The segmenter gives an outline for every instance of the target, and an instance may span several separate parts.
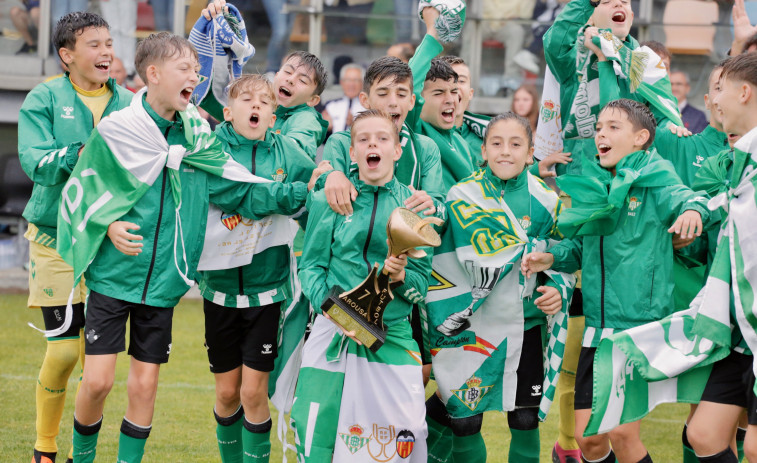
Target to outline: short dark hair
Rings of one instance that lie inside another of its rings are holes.
[[[327,83],[328,73],[318,57],[306,51],[299,50],[290,53],[284,58],[284,64],[292,58],[295,58],[299,61],[300,65],[304,65],[308,71],[312,71],[314,75],[314,79],[315,87],[313,95],[317,95],[320,96],[324,90]]]
[[[74,49],[78,37],[88,28],[104,28],[109,30],[109,24],[99,15],[94,13],[83,11],[69,13],[60,18],[56,24],[53,34],[52,41],[57,54],[61,48]]]
[[[459,77],[449,63],[440,58],[434,58],[431,62],[430,68],[426,75],[425,81],[435,81],[439,79],[446,81],[452,80],[457,83]]]
[[[394,44],[400,47],[400,53],[401,57],[397,57],[407,63],[413,56],[416,50],[416,46],[411,43],[407,42],[402,43]]]
[[[503,121],[514,120],[523,127],[526,132],[528,140],[528,146],[530,149],[533,145],[533,132],[529,121],[525,118],[516,114],[512,111],[508,111],[498,115],[491,119],[488,124],[484,133],[483,141],[484,145],[488,139],[491,128],[497,123]]]
[[[391,132],[394,136],[395,140],[395,144],[400,142],[399,134],[393,121],[391,117],[386,113],[382,111],[374,109],[367,109],[367,110],[360,112],[354,119],[350,128],[350,143],[352,147],[354,144],[352,140],[353,131],[358,122],[364,119],[375,117],[381,118],[387,120],[390,124],[392,128]]]
[[[198,53],[192,44],[185,38],[166,31],[162,31],[148,36],[138,44],[135,54],[135,67],[137,72],[142,80],[147,84],[146,71],[147,67],[153,64],[164,61],[182,53],[188,49],[195,59],[199,61]]]
[[[393,82],[404,82],[410,79],[410,86],[412,91],[412,82],[413,78],[412,71],[408,64],[398,58],[390,56],[383,56],[373,61],[365,72],[363,83],[363,90],[366,94],[370,94],[370,88],[375,82],[379,82],[387,78],[393,78]]]
[[[467,66],[467,63],[460,57],[453,55],[443,55],[445,56],[440,56],[439,59],[442,60],[447,63],[451,66],[462,64]]]
[[[646,46],[653,51],[663,59],[667,57],[668,58],[672,58],[672,54],[670,52],[665,46],[665,45],[658,41],[652,40],[651,40],[640,43],[641,46]]]
[[[645,151],[654,141],[656,130],[656,121],[654,116],[647,106],[630,99],[618,99],[610,102],[601,110],[604,111],[610,109],[619,110],[626,114],[629,121],[632,125],[634,131],[638,131],[644,129],[648,131],[650,135],[648,140],[642,147]]]
[[[720,79],[724,79],[744,81],[754,86],[757,86],[757,53],[745,53],[730,58],[723,67],[723,70]]]

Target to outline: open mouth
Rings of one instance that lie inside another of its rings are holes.
[[[288,89],[284,87],[280,87],[279,90],[279,94],[287,98],[291,97],[292,96],[292,92]]]
[[[183,89],[180,92],[182,100],[189,102],[191,96],[193,91],[193,87],[187,87]]]
[[[395,125],[399,125],[400,115],[399,113],[391,113],[389,114],[392,120]]]
[[[625,13],[621,11],[616,11],[612,16],[612,21],[616,23],[624,23],[626,18],[626,14]]]
[[[727,135],[729,143],[732,144],[739,140],[740,139],[740,135],[730,133]]]
[[[599,154],[602,155],[606,154],[610,151],[611,147],[609,145],[603,144],[599,144],[597,148],[598,148]]]
[[[381,159],[379,155],[377,154],[368,154],[366,159],[368,167],[371,168],[376,168],[379,164]]]
[[[258,126],[259,122],[259,115],[257,114],[252,114],[250,118],[250,126],[254,128]]]
[[[455,109],[452,108],[442,111],[442,118],[446,121],[454,120],[454,110]]]
[[[95,67],[100,70],[105,72],[109,71],[110,66],[110,62],[102,62],[104,63],[99,63],[95,64]]]

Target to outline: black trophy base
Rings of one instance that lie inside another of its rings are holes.
[[[360,306],[355,303],[351,304],[346,300],[340,297],[345,291],[340,287],[336,286],[330,290],[321,306],[322,311],[330,316],[333,321],[334,321],[346,331],[353,331],[357,334],[355,336],[362,344],[373,352],[375,352],[382,346],[385,341],[387,332],[366,320],[357,310],[361,310]]]

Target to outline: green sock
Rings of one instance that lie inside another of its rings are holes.
[[[486,447],[482,436],[480,432],[467,436],[459,436],[453,435],[453,450],[452,454],[455,462],[478,463],[485,463],[487,459]],[[517,460],[509,460],[512,461],[519,461]]]
[[[685,424],[683,428],[682,437],[683,459],[683,463],[698,463],[699,461],[695,453],[688,440],[687,435],[687,425]]]
[[[270,418],[266,421],[262,423],[251,423],[245,418],[243,421],[242,439],[244,452],[244,463],[268,463],[270,456],[271,448],[270,437],[270,433],[272,426],[272,422]]]
[[[744,442],[746,434],[746,429],[741,428],[737,428],[736,439],[737,453],[738,453],[737,457],[739,462],[743,461],[744,455]]]
[[[508,461],[528,463],[539,463],[540,445],[539,429],[525,430],[519,430],[510,428],[512,438],[511,438]]]
[[[428,461],[439,463],[450,463],[454,460],[452,455],[453,447],[453,434],[451,428],[442,426],[443,430],[432,444],[427,442]]]
[[[428,454],[430,462],[447,463],[452,461],[452,434],[450,426],[450,419],[445,406],[439,397],[434,393],[426,402],[426,421],[429,434],[426,441]]]
[[[214,411],[214,416],[217,422],[216,434],[222,463],[242,463],[243,459],[242,432],[243,424],[242,419],[244,415],[241,404],[235,413],[228,417],[221,417]]]
[[[74,418],[73,445],[73,457],[77,463],[90,463],[94,462],[96,451],[97,440],[102,423],[102,416],[99,421],[91,425],[83,425]]]
[[[439,440],[445,431],[448,427],[443,425],[428,415],[426,415],[426,421],[428,429],[427,445],[430,449]]]
[[[117,463],[140,463],[143,457],[146,441],[149,435],[152,426],[143,427],[130,422],[125,417],[122,422],[119,440]]]

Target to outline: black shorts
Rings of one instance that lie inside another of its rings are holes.
[[[72,305],[72,319],[68,330],[57,336],[49,338],[51,340],[67,338],[79,337],[80,331],[84,326],[84,303],[76,303]],[[45,307],[41,307],[45,330],[49,331],[60,328],[63,324],[65,319],[66,306],[57,306]]]
[[[593,366],[596,348],[582,347],[579,356],[576,374],[575,385],[574,408],[576,410],[592,408],[593,388]]]
[[[147,363],[158,364],[167,363],[170,354],[172,338],[171,334],[173,309],[128,302],[90,291],[87,301],[85,316],[85,354],[92,355],[114,354],[125,351],[126,320],[129,320],[130,335],[128,354],[137,360]]]
[[[545,325],[537,325],[524,332],[523,343],[520,360],[517,370],[517,380],[515,404],[516,407],[538,407],[542,396],[542,389],[544,378],[544,373],[542,332]]]
[[[410,322],[412,331],[412,336],[418,345],[421,355],[423,365],[432,364],[431,355],[426,342],[425,342],[420,313],[419,304],[413,304],[412,309],[412,314],[410,318]]]
[[[727,357],[715,363],[700,400],[721,404],[735,405],[747,409],[749,424],[757,424],[757,399],[753,391],[755,378],[752,367],[753,363],[753,356],[732,351]]]
[[[205,328],[205,341],[211,373],[222,373],[230,371],[242,365],[261,372],[271,372],[274,367],[274,361],[277,356],[277,337],[282,303],[278,302],[263,306],[247,308],[231,308],[218,305],[208,300],[204,300]]]

